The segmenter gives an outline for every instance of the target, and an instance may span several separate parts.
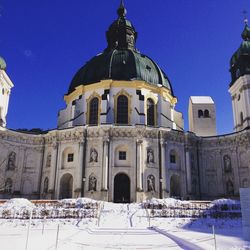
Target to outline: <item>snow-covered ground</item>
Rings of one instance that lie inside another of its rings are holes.
[[[71,215],[75,213],[74,208],[83,211],[87,218],[80,216],[77,218],[62,218],[55,212],[51,213],[59,218],[42,219],[32,219],[28,238],[27,235],[29,224],[29,220],[20,218],[21,211],[26,208],[30,211],[35,209],[35,215],[39,218],[39,214],[44,210],[40,207],[39,209],[27,200],[18,200],[11,200],[4,204],[0,205],[0,216],[8,210],[11,215],[8,219],[0,219],[0,250],[26,250],[26,245],[28,250],[56,250],[114,249],[186,249],[215,249],[215,242],[212,231],[213,225],[215,229],[217,249],[250,249],[250,242],[243,241],[241,218],[228,219],[230,218],[217,219],[208,217],[204,218],[195,218],[153,217],[149,218],[150,209],[144,209],[145,204],[116,204],[105,202],[98,202],[87,199],[69,200],[61,201],[56,209],[58,209]],[[163,200],[155,199],[149,202],[156,205],[160,203],[166,206],[170,205],[177,206],[181,202],[173,199]],[[235,204],[234,201],[224,200],[214,201],[212,205],[231,204]],[[46,209],[50,209],[49,205],[46,205]],[[51,209],[55,210],[54,204]],[[68,207],[74,210],[67,210]]]

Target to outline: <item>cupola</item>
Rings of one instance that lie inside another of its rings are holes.
[[[237,79],[242,76],[248,74],[250,74],[250,29],[248,25],[248,21],[246,19],[245,21],[245,26],[241,36],[243,40],[240,46],[236,52],[235,52],[231,58],[230,63],[230,70],[232,79],[230,85],[231,87]]]

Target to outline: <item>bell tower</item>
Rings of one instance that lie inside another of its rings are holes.
[[[12,82],[8,76],[6,72],[6,63],[3,58],[0,57],[0,129],[6,127],[6,116],[7,116],[9,100],[11,89],[14,86]]]
[[[231,82],[229,86],[229,92],[231,95],[233,112],[234,124],[234,131],[239,131],[244,129],[250,126],[250,31],[247,19],[245,19],[245,27],[241,35],[243,40],[239,48],[233,55],[230,62]]]

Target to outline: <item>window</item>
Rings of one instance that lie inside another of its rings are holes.
[[[128,98],[124,95],[120,95],[117,99],[117,119],[116,123],[119,124],[128,124]]]
[[[155,124],[155,106],[154,101],[150,98],[148,99],[147,100],[147,125],[150,126],[154,126]]]
[[[204,112],[204,116],[205,118],[209,118],[209,110],[206,109]]]
[[[75,154],[72,153],[68,154],[67,162],[68,161],[69,162],[73,162],[74,160],[74,155]]]
[[[92,125],[97,125],[98,123],[98,115],[99,101],[97,97],[93,98],[90,102],[89,111],[89,124]]]
[[[203,116],[203,111],[202,110],[198,110],[198,118],[204,117]]]
[[[176,163],[176,157],[172,152],[170,155],[170,163]]]
[[[126,151],[119,151],[119,160],[126,160]]]

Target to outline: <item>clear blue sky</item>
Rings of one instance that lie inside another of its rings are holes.
[[[105,49],[106,45],[105,33],[109,25],[117,18],[116,11],[121,0],[74,0],[70,1],[62,0],[0,0],[0,25],[1,29],[0,46],[0,54],[7,61],[7,71],[15,86],[12,91],[7,120],[8,128],[34,128],[51,129],[56,127],[58,111],[65,107],[63,98],[76,71],[92,57]],[[128,12],[127,17],[134,25],[138,33],[137,48],[157,62],[169,77],[178,100],[176,109],[183,113],[186,131],[188,127],[187,115],[189,95],[211,95],[216,104],[218,134],[232,132],[233,126],[231,99],[227,89],[230,81],[229,66],[230,58],[241,42],[241,33],[244,27],[242,10],[250,11],[250,0],[124,0]]]

